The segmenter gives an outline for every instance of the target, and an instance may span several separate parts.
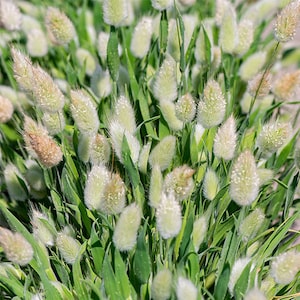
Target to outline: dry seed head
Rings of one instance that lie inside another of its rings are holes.
[[[297,273],[299,272],[300,268],[300,253],[294,250],[291,250],[280,254],[274,258],[271,264],[271,268],[270,272],[276,283],[280,284],[284,284],[286,285],[293,281],[294,280]]]
[[[0,95],[0,123],[5,123],[9,121],[12,117],[14,110],[14,108],[12,102],[8,99],[7,98]]]
[[[299,0],[295,0],[286,5],[277,16],[277,17],[274,28],[275,39],[279,42],[287,42],[293,39],[296,33],[296,30],[299,24],[300,20],[300,2]]]
[[[0,244],[3,249],[7,259],[14,263],[18,264],[21,266],[27,265],[32,260],[34,253],[33,249],[31,245],[21,234],[17,232],[13,232],[8,229],[1,227],[0,228]]]
[[[176,148],[176,139],[174,136],[170,135],[165,137],[152,149],[152,150],[149,157],[149,162],[151,167],[154,167],[154,165],[158,164],[161,170],[162,171],[166,169],[170,166],[172,160],[175,154]]]
[[[228,0],[216,0],[215,20],[217,26],[221,26],[222,20],[228,6],[232,5],[231,4]]]
[[[156,75],[153,87],[153,93],[156,99],[160,101],[160,102],[167,101],[174,101],[177,97],[177,84],[176,71],[177,69],[175,60],[168,54],[167,54],[163,62]]]
[[[225,115],[226,105],[226,101],[221,89],[220,85],[214,80],[209,80],[206,85],[204,89],[203,95],[203,100],[198,103],[197,114],[197,122],[201,124],[204,128],[208,128],[216,126],[220,124],[223,120]]]
[[[244,298],[244,300],[267,300],[266,296],[264,294],[260,289],[256,288],[253,288],[247,292]]]
[[[108,140],[105,136],[100,134],[96,134],[96,136],[92,139],[90,147],[90,160],[92,164],[101,165],[99,164],[104,164],[108,163],[110,158],[111,152],[111,148]]]
[[[149,205],[152,207],[156,208],[158,207],[161,200],[161,196],[163,188],[163,177],[159,166],[158,165],[154,165],[151,172],[150,182],[149,193]]]
[[[300,91],[300,70],[295,70],[297,71],[289,72],[287,73],[282,76],[276,80],[272,88],[273,93],[277,98],[281,100],[288,101],[295,100],[293,99]]]
[[[172,193],[177,201],[181,201],[187,198],[192,194],[194,187],[194,181],[192,176],[196,172],[188,166],[187,165],[183,165],[174,169],[169,173],[166,176],[163,185],[164,192],[168,193]]]
[[[48,33],[51,40],[54,44],[61,45],[67,44],[72,40],[75,38],[76,32],[73,24],[67,16],[62,12],[58,9],[54,7],[48,7],[45,18],[45,22]]]
[[[137,234],[141,221],[142,216],[140,207],[137,204],[133,203],[126,207],[121,214],[121,215],[117,222],[116,226],[114,230],[113,238],[113,242],[116,248],[120,251],[127,251],[131,250],[135,246],[137,238]]]
[[[238,54],[240,56],[244,55],[248,50],[249,50],[254,38],[254,29],[253,22],[249,20],[245,19],[243,21],[242,19],[238,25],[238,41],[237,45],[234,50],[234,53]]]
[[[248,87],[247,89],[249,93],[252,97],[261,98],[263,98],[267,96],[268,95],[271,88],[271,82],[272,78],[269,72],[265,72],[267,73],[260,73],[258,74],[252,79],[248,82]]]
[[[78,142],[78,146],[77,151],[79,159],[83,162],[86,163],[89,161],[90,157],[90,151],[92,140],[94,137],[94,136],[86,134],[80,134],[79,137]]]
[[[72,90],[70,94],[71,98],[71,110],[72,116],[75,122],[81,133],[86,134],[94,134],[98,131],[99,125],[99,120],[96,108],[91,97],[83,90]]]
[[[196,220],[195,221],[193,225],[192,238],[195,251],[196,252],[198,252],[200,246],[204,240],[207,232],[208,226],[207,221],[205,216],[201,216]]]
[[[34,17],[30,16],[26,14],[23,14],[22,17],[22,31],[26,34],[24,35],[29,36],[31,30],[35,29],[42,30],[42,27],[39,21]]]
[[[151,148],[151,143],[150,141],[145,145],[143,146],[140,152],[138,163],[138,165],[139,171],[145,174],[147,173],[147,169],[149,156]]]
[[[196,112],[196,106],[195,101],[193,97],[190,93],[188,93],[180,97],[176,103],[175,107],[176,115],[178,119],[185,123],[190,122],[194,119]]]
[[[2,26],[9,31],[20,30],[22,21],[22,15],[18,7],[13,0],[0,0],[0,26]]]
[[[106,24],[111,25],[117,27],[124,25],[122,24],[128,16],[129,11],[128,10],[128,5],[127,1],[123,0],[103,0],[103,15],[104,21]]]
[[[112,80],[111,78],[108,70],[102,70],[102,69],[98,64],[91,78],[91,88],[96,95],[102,99],[107,97],[111,94],[112,90]]]
[[[196,286],[188,279],[180,276],[178,279],[177,285],[176,288],[176,295],[178,300],[187,300],[185,299],[193,300],[197,300],[198,291],[197,290]]]
[[[214,154],[216,157],[226,159],[224,160],[229,160],[233,159],[235,152],[237,141],[237,137],[235,120],[233,116],[231,115],[224,123],[221,127],[219,127],[214,139],[214,146],[213,150]]]
[[[152,34],[153,32],[153,27],[152,25],[153,21],[151,17],[142,17],[141,19],[136,26],[133,32],[131,42],[130,49],[132,53],[135,57],[142,58],[147,55],[148,52],[150,47]]]
[[[182,129],[184,124],[183,123],[180,119],[177,118],[176,111],[176,107],[174,103],[169,101],[164,101],[160,103],[160,109],[164,118],[165,119],[167,123],[169,128],[174,131],[177,131]]]
[[[48,52],[48,43],[44,32],[40,29],[31,29],[27,36],[26,48],[28,52],[31,57],[41,57],[45,56]]]
[[[172,283],[172,275],[171,271],[167,269],[162,269],[164,270],[161,270],[154,276],[151,288],[151,298],[155,300],[165,300],[169,299],[171,295]]]
[[[282,123],[275,121],[270,121],[270,122],[264,125],[263,126],[261,131],[257,138],[257,145],[264,156],[268,156],[273,153],[277,151],[278,149],[286,144],[292,132],[292,127],[290,123]]]
[[[63,131],[65,127],[66,123],[65,122],[65,118],[63,112],[64,111],[58,111],[54,113],[51,113],[45,112],[42,117],[42,122],[43,124],[46,128],[50,135],[55,135]]]
[[[31,90],[33,94],[35,100],[37,104],[43,112],[49,112],[53,113],[59,111],[61,111],[64,105],[64,96],[49,74],[40,67],[38,66],[32,68],[32,76],[33,82],[31,83],[32,87]]]
[[[85,67],[85,71],[88,76],[92,76],[96,69],[96,61],[92,54],[87,50],[82,48],[77,48],[76,51],[76,57],[80,66],[83,67]]]
[[[268,182],[270,182],[274,177],[274,171],[269,169],[263,168],[258,168],[257,170],[259,178],[259,185],[261,186]]]
[[[251,238],[255,237],[257,233],[263,224],[264,220],[265,220],[265,216],[263,212],[260,208],[257,208],[249,214],[241,223],[239,229],[239,233],[244,241],[246,242],[250,240]]]
[[[255,159],[252,153],[248,149],[247,151],[242,152],[236,160],[233,165],[230,179],[231,179],[229,192],[231,197],[238,205],[243,206],[249,205],[255,200],[258,195],[259,189],[259,179]]]
[[[213,169],[209,168],[208,168],[205,174],[204,180],[203,183],[203,191],[205,198],[209,200],[213,200],[219,191],[220,188],[219,179],[216,173]]]
[[[156,222],[158,231],[162,237],[162,238],[166,239],[176,237],[180,231],[182,222],[181,209],[180,205],[175,198],[173,194],[168,194],[162,193],[160,202],[156,210]]]
[[[173,0],[151,0],[151,1],[153,8],[158,9],[156,10],[162,11],[167,9],[171,7],[172,5],[173,7]]]

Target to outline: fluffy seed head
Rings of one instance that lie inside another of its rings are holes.
[[[14,108],[12,102],[8,99],[7,98],[0,95],[0,123],[5,123],[9,121],[12,117],[14,110]]]
[[[84,134],[94,134],[98,131],[99,125],[99,120],[95,105],[94,104],[91,97],[83,90],[72,90],[70,94],[71,98],[71,110],[72,116],[76,124],[80,131]]]
[[[130,49],[132,53],[135,57],[142,58],[147,55],[148,52],[150,47],[153,30],[152,22],[153,22],[152,18],[148,17],[142,17],[141,19],[136,26],[133,32],[131,42]]]
[[[271,275],[274,279],[276,283],[280,284],[284,284],[286,285],[293,281],[297,273],[299,272],[300,268],[300,253],[296,251],[292,250],[280,254],[274,258],[271,264]]]
[[[111,148],[107,138],[103,135],[99,134],[95,134],[97,135],[92,139],[90,147],[90,160],[92,164],[96,164],[98,165],[108,163],[110,158],[111,152]]]
[[[172,281],[172,272],[167,269],[163,269],[158,272],[155,276],[152,283],[151,290],[151,297],[155,300],[165,300],[169,299],[171,295]]]
[[[148,143],[143,146],[140,152],[138,163],[138,165],[139,171],[145,174],[147,173],[147,169],[149,156],[151,148],[151,142],[149,141]]]
[[[32,260],[34,253],[33,249],[31,245],[20,233],[16,232],[15,233],[6,228],[0,227],[0,244],[3,249],[7,259],[14,263],[18,264],[21,266],[27,265]]]
[[[61,111],[64,105],[64,96],[49,74],[40,67],[38,66],[36,67],[32,67],[32,76],[33,82],[31,83],[32,87],[31,90],[33,94],[35,101],[42,111],[54,113],[54,112]]]
[[[266,72],[268,73],[261,73],[257,74],[254,78],[250,80],[248,84],[248,89],[247,87],[249,94],[253,97],[262,98],[268,95],[271,88],[271,81],[272,79],[270,73]]]
[[[195,101],[193,97],[190,93],[188,93],[180,97],[176,103],[175,107],[176,115],[178,119],[185,123],[190,122],[194,119],[196,112],[196,106]]]
[[[242,19],[238,25],[238,41],[237,45],[234,50],[234,53],[238,54],[240,56],[244,55],[249,49],[253,41],[254,37],[254,29],[253,22],[249,20],[245,19],[243,21]]]
[[[201,216],[194,222],[193,227],[192,236],[195,252],[198,252],[200,246],[204,240],[207,232],[207,229],[208,225],[205,216]]]
[[[128,5],[127,1],[123,0],[104,0],[103,3],[103,14],[104,22],[109,25],[111,25],[117,27],[122,26],[122,24],[128,16]]]
[[[257,288],[252,288],[254,289],[249,290],[246,294],[244,298],[244,300],[267,300],[267,299],[263,292]]]
[[[171,7],[172,5],[173,7],[173,1],[171,0],[151,0],[151,1],[153,8],[158,9],[156,10],[162,11],[167,9]]]
[[[33,160],[29,159],[25,161],[25,165],[27,169],[25,175],[26,180],[29,185],[30,189],[30,193],[33,190],[37,192],[41,192],[43,195],[45,191],[46,193],[46,185],[44,179],[43,170],[35,160]]]
[[[158,164],[161,170],[162,171],[168,168],[175,154],[176,148],[176,139],[174,136],[170,135],[165,137],[152,149],[152,150],[149,157],[149,162],[151,167],[154,167],[154,165]]]
[[[168,194],[162,193],[160,202],[157,208],[156,213],[156,218],[157,228],[161,236],[165,239],[172,238],[178,235],[181,228],[182,220],[181,212],[181,208],[178,202],[175,198],[173,194]]]
[[[209,80],[206,85],[204,89],[203,95],[203,100],[198,103],[197,116],[197,122],[201,124],[204,128],[208,128],[216,126],[220,124],[223,120],[225,115],[226,105],[226,101],[221,89],[220,85],[214,80]]]
[[[188,279],[180,276],[178,279],[176,290],[176,295],[178,300],[187,300],[185,299],[193,300],[197,300],[197,296],[198,292],[196,286]]]
[[[42,117],[42,122],[43,124],[46,128],[49,133],[49,134],[54,135],[59,133],[62,132],[65,127],[66,123],[65,122],[65,118],[63,112],[64,111],[59,111],[55,113],[51,113],[45,112]]]
[[[92,54],[87,50],[82,48],[77,48],[76,51],[76,57],[80,66],[83,67],[85,67],[85,71],[88,76],[92,76],[96,69],[96,61]]]
[[[188,166],[187,165],[183,165],[174,169],[174,170],[167,174],[165,179],[164,181],[163,188],[166,193],[172,193],[177,201],[181,201],[185,199],[191,195],[193,191],[194,187],[194,181],[192,176],[196,172]]]
[[[241,223],[239,229],[239,233],[242,237],[242,238],[245,242],[248,241],[255,236],[261,227],[265,219],[265,216],[263,212],[260,208],[257,208],[249,214]]]
[[[209,200],[213,200],[217,194],[219,190],[220,186],[219,185],[219,179],[216,173],[213,169],[209,168],[208,168],[205,174],[204,180],[203,183],[203,191],[205,198]]]
[[[286,5],[278,15],[275,23],[274,30],[275,37],[278,42],[287,42],[293,39],[296,33],[296,30],[299,24],[300,18],[300,2],[299,0],[295,0]]]
[[[292,127],[290,123],[283,123],[270,121],[270,122],[264,125],[260,133],[257,138],[257,145],[260,149],[263,155],[268,156],[273,153],[275,152],[287,142],[292,132]]]
[[[53,7],[48,7],[45,18],[45,22],[48,33],[51,40],[54,44],[61,45],[67,44],[72,40],[73,40],[76,34],[76,32],[73,24],[67,16],[62,12],[58,9]]]
[[[223,158],[225,160],[229,160],[233,159],[235,152],[237,141],[237,137],[235,120],[233,116],[231,115],[218,130],[214,139],[214,146],[213,151],[215,156],[219,158]]]
[[[152,207],[156,208],[158,207],[161,200],[161,196],[163,188],[163,177],[159,166],[158,165],[154,165],[151,172],[150,182],[149,193],[149,205]]]
[[[1,0],[0,3],[0,26],[2,26],[6,29],[10,31],[19,30],[21,27],[22,20],[22,16],[18,7],[13,0]]]
[[[268,182],[270,182],[274,177],[274,171],[269,169],[263,168],[258,168],[257,170],[259,178],[259,185],[261,186]]]
[[[176,107],[174,103],[169,101],[164,101],[160,103],[160,109],[164,118],[168,124],[169,128],[174,131],[177,131],[182,129],[184,124],[183,123],[178,117],[177,119],[176,111]]]
[[[256,165],[255,160],[253,155],[250,151],[246,150],[246,151],[242,152],[236,160],[233,165],[231,175],[231,180],[229,192],[232,199],[238,204],[242,206],[250,205],[256,198],[258,194],[259,190],[259,179]]]
[[[36,28],[38,29],[33,29],[28,33],[27,38],[26,47],[28,52],[31,57],[41,57],[45,56],[48,52],[48,44],[47,39],[44,32],[40,29]]]
[[[216,0],[215,20],[217,26],[221,26],[222,20],[228,6],[232,5],[231,4],[228,0]]]
[[[102,70],[102,69],[98,64],[91,78],[91,88],[96,95],[102,99],[107,97],[111,94],[112,90],[112,80],[111,78],[108,70]]]
[[[176,63],[174,59],[168,54],[167,54],[163,62],[156,75],[153,87],[153,93],[156,99],[160,101],[160,102],[167,101],[174,101],[177,97],[177,88],[176,67]]]
[[[113,237],[113,242],[116,247],[119,251],[127,251],[132,250],[136,243],[138,229],[140,225],[142,215],[141,214],[141,209],[137,204],[133,203],[126,207],[121,214],[121,215],[117,222],[114,232]]]
[[[234,296],[234,289],[235,285],[240,277],[243,271],[247,265],[250,261],[250,259],[248,258],[240,258],[235,261],[231,271],[230,277],[228,285],[229,290],[232,296],[233,294]]]

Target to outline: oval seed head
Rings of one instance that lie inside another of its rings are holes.
[[[171,295],[172,283],[172,275],[171,271],[167,269],[163,269],[158,272],[154,277],[151,288],[151,298],[155,300],[165,300],[169,299]]]
[[[174,131],[177,131],[182,129],[184,124],[183,123],[180,119],[177,118],[176,111],[176,107],[174,103],[173,102],[165,101],[160,103],[160,109],[164,118],[165,119],[167,123],[169,128]]]
[[[195,101],[193,97],[190,93],[188,93],[180,97],[176,103],[175,107],[176,115],[178,119],[185,123],[190,122],[194,119],[196,112],[196,106]]]
[[[56,246],[57,246],[60,253],[65,261],[69,264],[74,264],[78,255],[79,255],[81,245],[78,240],[77,240],[68,234],[67,230],[61,231],[63,232],[58,233],[56,240]]]
[[[278,149],[286,144],[292,132],[292,127],[290,123],[282,123],[275,121],[270,121],[270,122],[264,125],[263,126],[261,131],[257,138],[257,145],[264,156],[268,156],[277,151]]]
[[[247,89],[249,93],[252,97],[261,98],[263,98],[267,96],[268,95],[271,88],[271,80],[272,80],[271,76],[269,72],[265,73],[260,73],[258,74],[252,79],[248,82],[248,87]]]
[[[3,172],[5,182],[7,190],[11,199],[13,200],[24,201],[27,199],[28,195],[26,188],[26,182],[24,178],[19,171],[15,165],[11,164],[7,164]],[[20,183],[21,180],[24,184],[24,185]]]
[[[271,181],[274,177],[274,171],[269,169],[263,168],[258,168],[257,170],[259,178],[259,185],[261,186]]]
[[[0,244],[3,249],[6,256],[8,260],[21,266],[27,265],[32,260],[34,253],[33,249],[31,245],[21,234],[17,232],[13,232],[5,228],[1,227],[0,228]]]
[[[234,289],[235,285],[240,277],[243,271],[247,265],[250,261],[250,259],[248,258],[240,258],[235,261],[233,266],[231,270],[230,279],[229,278],[228,288],[232,296],[234,295]]]
[[[32,63],[30,58],[19,50],[13,47],[11,49],[11,54],[13,61],[13,68],[14,76],[20,88],[26,91],[31,91],[32,89],[33,78],[32,67]]]
[[[194,187],[194,181],[192,176],[196,172],[188,166],[187,165],[183,165],[174,169],[174,170],[167,174],[164,181],[163,188],[166,193],[172,193],[177,201],[181,201],[187,198],[192,194]]]
[[[193,300],[197,300],[197,296],[198,292],[196,286],[188,279],[180,276],[178,279],[177,285],[176,288],[176,295],[178,300],[187,300],[185,299]]]
[[[149,205],[152,207],[156,208],[158,207],[161,200],[161,196],[163,188],[163,177],[159,166],[158,165],[154,165],[151,172],[150,182],[149,193]]]
[[[299,91],[300,81],[300,70],[296,70],[296,71],[286,73],[278,78],[273,85],[272,90],[273,93],[278,99],[286,101],[292,101]]]
[[[79,159],[83,162],[86,163],[89,161],[90,157],[90,151],[92,140],[95,137],[93,136],[84,134],[80,134],[78,140],[78,146],[77,151]]]
[[[35,100],[37,104],[43,112],[49,112],[53,113],[59,111],[61,111],[64,105],[64,96],[49,74],[40,67],[38,66],[36,67],[32,67],[33,82],[31,83],[32,87],[31,89]]]
[[[198,103],[197,116],[197,122],[201,124],[204,128],[208,128],[216,126],[220,124],[223,120],[225,115],[226,105],[226,101],[221,89],[220,85],[214,80],[209,80],[206,85],[204,89],[203,95],[203,100]]]
[[[232,54],[238,44],[239,40],[238,41],[239,35],[238,28],[236,19],[236,14],[235,9],[232,4],[228,4],[226,7],[222,20],[220,28],[220,33],[219,44],[223,52]]]
[[[151,41],[153,30],[152,22],[153,22],[152,18],[150,17],[142,17],[141,19],[136,26],[133,32],[131,42],[130,49],[132,53],[135,57],[142,58],[146,56],[150,48]]]
[[[151,143],[150,140],[147,144],[142,147],[139,157],[138,164],[139,171],[143,173],[144,174],[148,173],[147,172],[148,161],[151,148]]]
[[[61,148],[59,146],[51,136],[49,136],[47,130],[43,126],[39,125],[34,121],[30,118],[26,116],[24,124],[24,140],[29,152],[35,157],[37,157],[41,164],[45,167],[50,168],[57,165],[62,161],[63,155]]]
[[[206,235],[208,226],[207,221],[205,216],[201,216],[195,221],[193,225],[192,238],[195,251],[196,252],[198,252],[200,247],[200,246],[204,240]]]
[[[100,210],[101,202],[104,194],[105,188],[110,179],[110,175],[109,172],[106,167],[102,165],[98,166],[94,165],[88,175],[87,181],[85,186],[84,195],[84,201],[86,206],[90,209]]]
[[[31,57],[41,57],[45,56],[48,52],[48,44],[47,39],[45,33],[40,29],[37,28],[30,30],[26,37],[27,37],[26,48],[28,52]]]
[[[177,88],[178,90],[177,84],[176,71],[177,69],[175,60],[168,54],[167,54],[163,62],[156,75],[153,87],[153,93],[155,98],[161,102],[166,101],[174,101],[177,97],[178,93]]]
[[[128,17],[128,5],[127,1],[123,0],[104,0],[103,3],[103,14],[104,22],[109,25],[111,25],[117,27],[122,26],[123,21]]]
[[[244,300],[267,300],[266,296],[264,294],[261,290],[257,288],[252,288],[254,289],[249,290],[246,294],[244,298]]]
[[[162,11],[167,9],[173,6],[173,1],[171,0],[151,0],[151,1],[153,8],[158,9],[156,10]]]
[[[0,123],[5,123],[9,121],[12,117],[14,110],[14,108],[12,102],[8,99],[7,98],[0,95]]]
[[[72,40],[75,38],[76,32],[73,24],[70,20],[65,14],[65,13],[54,7],[48,7],[46,12],[45,21],[46,27],[50,38],[53,43],[58,45],[62,45],[67,44]]]
[[[85,68],[85,72],[88,76],[92,76],[96,69],[96,61],[92,54],[87,50],[82,48],[77,48],[76,51],[76,57],[78,62],[80,66]]]
[[[233,159],[234,156],[237,143],[237,137],[235,120],[233,116],[232,115],[219,127],[214,139],[214,146],[213,151],[215,156],[219,158],[223,158],[225,160],[229,160]]]
[[[1,0],[0,3],[0,26],[2,26],[7,30],[12,31],[16,30],[20,30],[22,21],[22,15],[18,7],[13,0]]]
[[[45,112],[42,117],[42,121],[47,130],[51,135],[55,135],[63,131],[65,127],[66,123],[65,122],[65,118],[63,112],[64,111],[58,111],[55,113],[51,113]]]
[[[239,72],[239,73],[241,77],[244,81],[247,81],[253,78],[263,67],[266,62],[267,57],[267,53],[264,51],[259,51],[251,55],[244,61],[240,67]]]
[[[154,165],[158,164],[161,170],[162,171],[166,169],[170,166],[172,160],[175,154],[176,148],[176,139],[174,136],[170,135],[165,137],[152,149],[152,150],[149,157],[149,162],[151,167],[154,167]]]
[[[96,95],[102,99],[107,97],[111,94],[112,90],[112,80],[111,78],[108,70],[102,70],[102,69],[98,64],[91,78],[91,88]]]
[[[244,55],[248,50],[249,50],[254,38],[254,29],[253,22],[249,20],[245,19],[243,21],[242,19],[238,25],[238,41],[237,45],[234,50],[234,53],[238,54],[240,56]]]
[[[133,203],[126,207],[121,214],[121,215],[117,222],[116,226],[114,230],[113,238],[113,242],[116,248],[120,251],[127,251],[131,250],[135,246],[137,238],[137,234],[141,221],[141,209],[137,204]]]
[[[158,231],[162,237],[162,238],[166,239],[176,237],[180,231],[182,222],[181,208],[178,202],[175,198],[173,194],[168,194],[162,193],[160,202],[156,210],[156,222]]]
[[[109,215],[112,214],[118,214],[122,212],[124,208],[126,203],[125,190],[125,185],[119,174],[111,174],[108,181],[105,186],[102,199],[99,204],[99,210],[105,214]]]
[[[204,180],[203,183],[203,191],[205,198],[209,200],[213,200],[219,191],[220,188],[219,183],[219,179],[216,173],[213,169],[209,168],[208,168],[205,174]]]
[[[274,29],[275,39],[279,42],[287,42],[293,39],[296,33],[296,30],[299,24],[300,18],[300,2],[299,0],[295,0],[286,5],[282,10],[277,16]]]
[[[179,62],[180,60],[180,48],[182,41],[181,43],[179,36],[181,35],[180,34],[176,20],[173,18],[169,20],[168,27],[168,35],[167,48],[167,52],[173,57],[176,62]]]
[[[249,214],[241,223],[239,229],[239,233],[242,237],[243,241],[247,242],[248,241],[252,238],[256,236],[257,233],[263,224],[264,220],[265,220],[265,216],[263,212],[260,208],[257,208]]]
[[[274,258],[271,264],[271,275],[274,279],[276,283],[286,285],[293,281],[297,273],[299,272],[300,268],[300,253],[294,250],[289,250],[291,251],[285,252],[280,254]]]
[[[107,138],[103,135],[99,134],[95,134],[97,135],[91,140],[90,151],[90,160],[92,164],[98,164],[96,165],[104,164],[108,163],[110,158],[111,152],[111,148]]]
[[[83,90],[71,90],[70,97],[71,95],[71,110],[72,116],[79,130],[84,134],[94,134],[98,131],[99,125],[99,120],[96,108],[91,97]]]
[[[228,0],[216,0],[215,18],[215,21],[217,26],[221,26],[222,20],[228,6],[232,5],[231,4]]]
[[[253,155],[250,151],[246,150],[246,151],[242,152],[236,160],[233,165],[231,175],[231,179],[229,191],[231,197],[238,205],[243,206],[249,205],[255,200],[258,195],[259,189],[259,179],[256,166],[255,159]]]

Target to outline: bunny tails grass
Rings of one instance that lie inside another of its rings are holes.
[[[294,298],[299,297],[300,161],[300,54],[298,33],[300,0],[106,0],[84,1],[0,0],[0,299],[55,299],[210,300],[256,300]]]

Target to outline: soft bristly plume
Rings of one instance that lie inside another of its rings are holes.
[[[248,258],[240,258],[235,261],[233,266],[231,270],[230,279],[229,278],[228,288],[232,296],[234,295],[234,289],[235,285],[240,277],[243,271],[247,265],[250,261],[250,259]]]
[[[140,171],[141,172],[145,174],[147,173],[148,161],[151,148],[151,142],[149,141],[148,143],[143,146],[140,152],[138,163],[138,167]]]
[[[113,242],[116,248],[120,251],[130,251],[135,246],[137,239],[137,235],[138,229],[140,225],[142,216],[140,207],[136,203],[132,203],[124,209],[119,218],[115,227],[113,237]]]
[[[237,137],[235,120],[233,116],[231,115],[224,123],[221,127],[219,127],[214,139],[214,146],[213,151],[215,156],[219,158],[222,158],[226,160],[231,160],[234,156],[237,143]]]
[[[88,76],[92,76],[96,69],[96,60],[90,52],[90,51],[87,50],[83,48],[77,48],[76,51],[76,57],[78,62],[80,66],[85,68],[85,71]]]
[[[155,300],[165,300],[169,299],[171,295],[172,283],[172,274],[170,270],[166,269],[162,269],[157,273],[153,279],[151,287],[151,298]]]
[[[279,42],[287,42],[293,39],[296,33],[296,30],[299,24],[300,20],[300,2],[299,0],[295,0],[286,5],[277,16],[274,28],[274,32],[276,40]]]
[[[268,95],[271,88],[271,82],[272,78],[269,72],[265,72],[257,74],[253,79],[252,79],[248,82],[248,86],[247,89],[249,93],[252,97],[261,98],[262,98]]]
[[[46,36],[44,32],[40,29],[33,29],[28,33],[27,38],[26,49],[31,57],[41,57],[45,56],[48,52],[48,44]],[[39,41],[38,43],[36,42]]]
[[[177,131],[182,129],[184,124],[183,123],[178,117],[177,119],[176,111],[176,107],[174,103],[169,101],[164,101],[160,103],[160,109],[164,118],[165,119],[167,123],[169,128],[174,131]]]
[[[122,22],[128,17],[128,4],[126,0],[104,0],[103,3],[103,18],[105,23],[116,27],[122,26]]]
[[[8,99],[7,98],[0,95],[0,123],[5,123],[9,121],[12,117],[14,110],[14,108],[12,102]]]
[[[162,11],[167,9],[171,7],[172,5],[173,7],[173,1],[171,0],[151,0],[152,6],[156,9],[160,11]]]
[[[205,216],[200,216],[202,217],[198,217],[198,219],[194,221],[192,234],[192,238],[195,251],[196,252],[198,252],[199,249],[206,236],[205,236],[207,232],[208,226],[207,221]]]
[[[231,4],[228,0],[216,0],[215,18],[215,21],[217,26],[221,26],[222,20],[228,6],[232,5]]]
[[[98,64],[97,66],[91,77],[91,88],[96,95],[102,99],[107,97],[111,94],[112,90],[112,80],[111,78],[108,70],[103,70]]]
[[[32,260],[34,253],[34,251],[31,245],[20,233],[16,232],[12,232],[11,230],[1,227],[0,228],[0,244],[3,249],[6,256],[8,260],[21,266],[24,266],[28,264]]]
[[[270,169],[264,168],[258,168],[257,170],[259,178],[259,185],[261,186],[271,181],[274,177],[274,171]]]
[[[22,15],[18,7],[13,0],[1,0],[0,3],[0,26],[2,26],[6,29],[11,31],[18,30],[21,28],[22,19]]]
[[[152,207],[157,208],[161,200],[161,196],[163,188],[163,177],[159,166],[158,165],[154,165],[151,172],[150,182],[149,193],[149,205]]]
[[[190,122],[194,119],[196,112],[196,106],[195,101],[193,97],[190,93],[187,93],[179,98],[175,105],[175,107],[176,115],[178,119],[185,123]]]
[[[235,161],[232,168],[230,179],[231,179],[230,186],[229,190],[230,196],[235,202],[241,206],[249,205],[255,200],[258,195],[259,189],[259,179],[256,166],[255,159],[252,153],[248,149],[247,151],[242,152]]]
[[[63,111],[57,111],[59,112],[51,113],[45,112],[42,117],[42,122],[44,126],[45,126],[49,133],[49,134],[54,135],[60,133],[58,132],[62,132],[65,127],[66,123],[65,122],[65,117],[63,113]]]
[[[238,54],[240,56],[244,55],[250,48],[251,44],[253,43],[254,35],[254,28],[253,24],[254,23],[249,20],[245,19],[239,22],[238,27],[238,42],[235,48],[234,49],[234,53]]]
[[[205,174],[203,184],[203,193],[206,199],[211,200],[213,200],[217,194],[220,188],[219,183],[219,179],[216,173],[212,168],[208,168]]]
[[[173,194],[168,194],[162,193],[160,202],[156,210],[156,222],[158,231],[162,238],[166,239],[171,238],[177,236],[181,228],[182,220],[181,212],[181,208],[178,202],[175,198]]]
[[[244,298],[244,300],[267,300],[266,296],[264,294],[260,289],[256,288],[253,288],[247,292]]]
[[[189,279],[179,276],[177,283],[176,290],[176,295],[178,300],[187,300],[185,299],[193,300],[197,300],[197,298],[198,292],[196,287]]]
[[[225,115],[226,105],[226,101],[220,86],[216,81],[211,79],[207,83],[204,89],[203,95],[203,99],[198,103],[197,114],[197,122],[201,124],[204,128],[208,128],[216,126],[220,124],[223,120]]]
[[[67,44],[72,40],[75,38],[76,32],[73,24],[70,20],[65,14],[65,13],[54,7],[48,7],[46,12],[45,21],[46,27],[50,38],[53,43],[58,45],[62,45]]]
[[[100,134],[96,134],[94,138],[91,139],[90,150],[89,156],[90,154],[90,160],[92,164],[101,165],[99,164],[104,164],[108,163],[110,158],[111,152],[111,147],[108,140],[105,135]]]

